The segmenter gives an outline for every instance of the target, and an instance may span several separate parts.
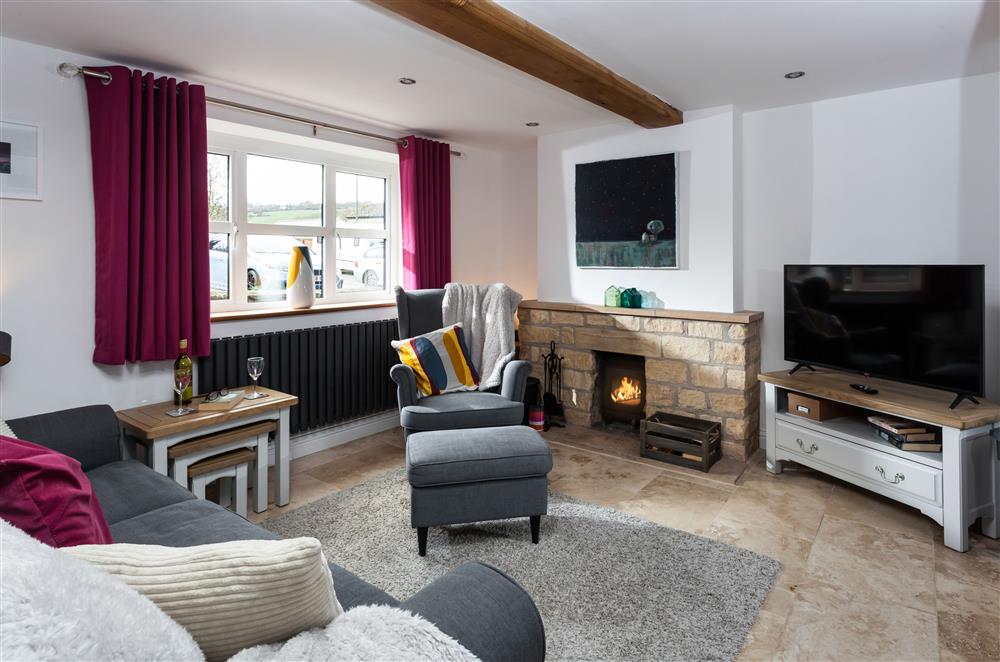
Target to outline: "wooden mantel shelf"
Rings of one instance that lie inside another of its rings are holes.
[[[574,312],[597,314],[665,318],[742,324],[746,324],[763,319],[763,311],[739,311],[731,313],[704,311],[676,310],[665,309],[608,307],[594,304],[547,302],[534,300],[521,301],[520,308]]]
[[[949,392],[891,381],[831,370],[817,369],[814,373],[804,370],[790,376],[786,370],[759,374],[759,380],[786,389],[809,394],[855,406],[879,411],[932,424],[964,430],[990,425],[1000,421],[1000,406],[979,398],[979,406],[969,402],[960,403],[955,409],[947,408],[955,395]],[[850,383],[863,383],[877,388],[879,392],[873,396],[851,388]]]

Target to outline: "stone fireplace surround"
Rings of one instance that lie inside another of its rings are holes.
[[[646,390],[646,415],[661,411],[721,422],[723,433],[723,456],[746,461],[759,446],[759,390],[756,377],[760,370],[760,324],[764,313],[753,311],[724,313],[654,309],[632,309],[527,300],[519,306],[520,356],[532,363],[532,375],[543,376],[543,355],[549,351],[549,343],[556,340],[557,354],[563,355],[563,402],[568,423],[589,426],[597,421],[595,390],[597,377],[595,351],[645,356]]]

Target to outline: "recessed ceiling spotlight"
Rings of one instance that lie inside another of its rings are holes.
[[[416,83],[416,80],[411,78],[406,77],[402,77],[398,79],[398,83],[405,85],[412,85]]]
[[[787,79],[797,79],[803,77],[806,73],[802,71],[794,71],[785,74],[784,77]]]
[[[537,127],[541,124],[538,122],[527,122],[525,125],[525,126],[530,127]]]

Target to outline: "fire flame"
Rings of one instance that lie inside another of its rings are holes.
[[[630,404],[639,404],[642,394],[641,383],[637,380],[633,380],[628,377],[622,377],[620,385],[611,391],[610,397],[613,403]]]

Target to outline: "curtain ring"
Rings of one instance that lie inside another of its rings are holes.
[[[400,144],[404,149],[408,147],[408,140],[406,139],[402,139],[400,142]]]
[[[101,85],[110,85],[113,79],[113,75],[108,71],[104,71],[103,73],[106,78],[102,78]]]

